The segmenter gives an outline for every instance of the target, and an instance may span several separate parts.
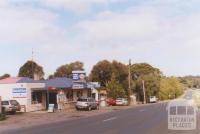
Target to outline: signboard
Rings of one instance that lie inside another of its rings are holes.
[[[48,109],[49,114],[50,113],[54,112],[54,109],[55,105],[53,104],[49,104]]]
[[[13,98],[26,98],[27,96],[27,92],[26,88],[13,88],[12,92],[13,96]]]
[[[73,84],[72,89],[81,89],[85,88],[85,85],[84,84],[74,83]]]
[[[86,79],[86,73],[83,71],[73,71],[72,74],[72,79],[75,81],[85,81]]]

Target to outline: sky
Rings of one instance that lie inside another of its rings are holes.
[[[46,77],[54,72],[58,66],[79,60],[85,64],[85,68],[88,74],[94,65],[99,61],[104,59],[111,60],[117,60],[128,65],[129,58],[134,63],[146,62],[160,69],[165,75],[170,76],[200,75],[200,0],[0,0],[0,55],[1,59],[0,74],[8,73],[15,77],[18,73],[19,69],[26,61],[31,59],[32,55],[32,48],[34,52],[33,56],[35,61],[44,68]]]

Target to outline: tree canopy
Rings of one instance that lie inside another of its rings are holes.
[[[62,65],[56,69],[56,71],[53,76],[56,77],[71,77],[72,71],[75,70],[84,70],[84,64],[83,63],[79,61],[74,61],[76,62],[73,62],[69,64]],[[51,77],[48,78],[53,78],[51,74]]]
[[[103,61],[99,61],[96,65],[94,65],[89,77],[90,80],[92,81],[96,81],[100,82],[101,86],[106,86],[106,82],[107,84],[111,79],[113,73],[115,74],[116,80],[123,84],[123,86],[126,86],[125,81],[127,80],[128,72],[127,66],[122,63],[117,61],[112,61],[112,62],[105,60],[101,60]]]
[[[137,95],[140,100],[144,99],[143,94],[142,86],[143,87],[142,83],[143,79],[145,83],[144,87],[145,85],[146,98],[149,98],[149,96],[158,96],[158,92],[160,87],[160,80],[162,76],[162,74],[160,70],[146,63],[139,63],[137,64],[133,64],[131,67],[131,71],[133,82],[132,88],[133,90]]]
[[[44,75],[43,67],[37,64],[36,62],[32,61],[27,61],[24,65],[20,67],[18,75],[20,77],[25,77],[34,78],[36,75],[38,79],[43,79]]]
[[[113,73],[111,79],[106,85],[107,93],[108,93],[108,97],[110,97],[114,99],[124,97],[126,96],[125,91],[123,87],[120,83],[116,78],[115,73]]]
[[[173,77],[163,77],[161,80],[160,84],[159,97],[162,100],[170,99],[174,99],[180,96],[183,92],[183,84],[181,84],[177,78]]]
[[[5,74],[1,76],[0,75],[0,80],[3,79],[10,77],[10,74],[6,74],[8,73]]]

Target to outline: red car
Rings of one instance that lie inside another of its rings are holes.
[[[107,104],[110,106],[115,106],[116,104],[116,100],[111,98],[108,98],[107,100]]]

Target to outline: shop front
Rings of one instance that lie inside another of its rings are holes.
[[[23,112],[28,112],[42,110],[46,109],[46,95],[47,93],[45,89],[45,83],[44,83],[30,79],[31,78],[21,77],[10,77],[12,78],[8,78],[1,80],[0,81],[0,96],[2,96],[2,100],[17,100],[21,106],[22,113]]]

